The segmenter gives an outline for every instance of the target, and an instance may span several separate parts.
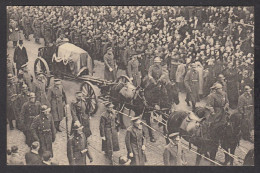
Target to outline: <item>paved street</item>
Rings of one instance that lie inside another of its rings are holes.
[[[92,135],[89,139],[89,148],[92,153],[94,161],[91,164],[87,158],[88,165],[104,165],[108,164],[108,160],[105,158],[104,154],[101,150],[101,139],[99,133],[99,122],[101,113],[104,111],[104,105],[101,103],[99,103],[99,108],[97,112],[91,120],[91,125]],[[151,143],[147,137],[147,146],[146,153],[148,161],[145,165],[163,165],[163,160],[162,156],[165,144],[164,138],[158,133],[156,133],[157,140],[156,143]],[[62,128],[63,126],[63,131],[56,134],[56,139],[53,144],[54,152],[54,160],[58,161],[60,165],[68,165],[68,161],[66,151],[66,143],[65,118],[61,123]],[[21,154],[21,158],[24,159],[24,154],[30,150],[25,144],[25,138],[22,132],[15,130],[10,131],[7,125],[7,147],[9,148],[13,145],[17,145],[19,148],[19,153]],[[35,44],[32,35],[30,35],[31,41],[24,40],[24,46],[26,47],[29,58],[29,69],[32,70],[34,60],[38,57],[38,48],[44,45],[41,38],[41,45]],[[62,80],[68,99],[69,103],[76,97],[74,95],[75,91],[79,90],[80,84],[72,81],[66,81]],[[126,156],[127,152],[125,146],[124,137],[125,139],[125,130],[121,130],[119,135],[120,151],[114,153],[114,156],[113,156],[115,164],[118,164],[118,160],[119,156]],[[104,65],[100,62],[95,61],[95,71],[94,76],[103,78]],[[180,103],[177,107],[177,109],[183,110],[192,109],[186,106],[184,99],[185,97],[184,93],[181,93],[180,98]],[[188,165],[194,165],[196,155],[187,150],[186,153]],[[254,146],[252,144],[242,140],[240,144],[243,148],[243,150],[247,151]],[[11,57],[13,56],[14,48],[12,48],[12,43],[8,42],[7,52]],[[240,148],[237,148],[235,155],[239,156],[244,158],[245,154]],[[223,152],[217,152],[217,161],[224,161],[224,156]],[[203,159],[202,160],[201,165],[209,165],[209,162]],[[95,90],[98,96],[99,94],[99,88],[95,87]],[[69,120],[69,130],[71,123],[71,118],[70,114],[68,118]],[[236,161],[233,163],[236,165],[240,165],[242,164]],[[206,103],[202,101],[197,105],[202,105]],[[128,118],[125,118],[126,122],[129,124]],[[162,128],[155,127],[162,132]],[[148,133],[145,135],[148,137]]]

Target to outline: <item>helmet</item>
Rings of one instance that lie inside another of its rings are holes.
[[[161,58],[160,57],[156,57],[154,60],[154,63],[159,62],[160,63],[161,62]]]

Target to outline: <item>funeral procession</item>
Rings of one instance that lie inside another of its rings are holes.
[[[254,7],[246,6],[84,6],[7,6],[7,86],[6,117],[7,141],[7,165],[65,165],[162,166],[254,166],[254,160]]]

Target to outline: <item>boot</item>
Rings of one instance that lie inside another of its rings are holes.
[[[190,106],[190,104],[188,100],[185,100],[187,104],[187,106]]]

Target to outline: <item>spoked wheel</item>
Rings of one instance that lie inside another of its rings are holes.
[[[50,82],[50,72],[49,67],[47,63],[43,58],[39,57],[35,60],[34,65],[34,77],[36,78],[39,73],[43,73],[47,79],[47,86],[49,86]]]
[[[90,82],[86,81],[81,85],[81,87],[80,88],[83,94],[83,98],[85,99],[86,103],[86,107],[90,114],[95,114],[97,112],[98,106],[97,98],[95,93],[93,85]]]
[[[119,77],[118,77],[116,81],[118,84],[120,82],[125,83],[129,82],[132,83],[132,82],[128,76],[124,75],[123,75]]]

